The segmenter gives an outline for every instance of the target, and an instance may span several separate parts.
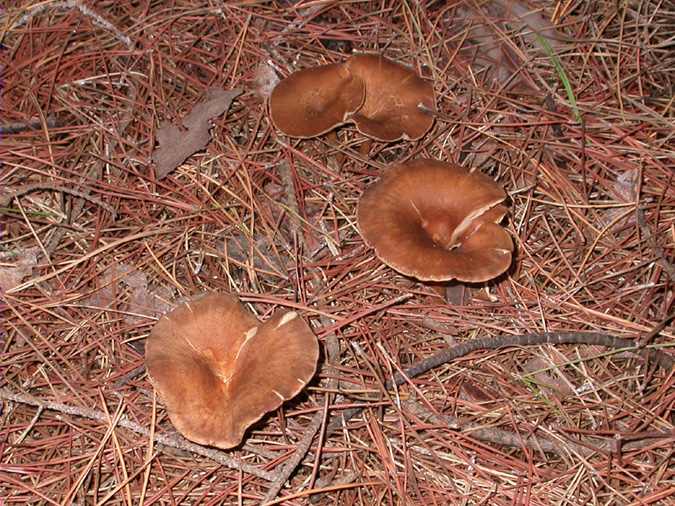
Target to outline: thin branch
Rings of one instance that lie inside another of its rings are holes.
[[[168,435],[155,433],[153,439],[155,443],[182,450],[192,452],[210,459],[229,468],[241,471],[269,481],[275,480],[278,475],[243,463],[219,450],[209,448],[192,443],[177,435]],[[88,408],[68,405],[52,401],[42,400],[27,394],[20,394],[12,392],[5,388],[0,388],[0,399],[38,407],[39,409],[55,411],[61,413],[102,422],[109,423],[109,417],[103,412]],[[151,437],[151,430],[121,416],[117,425],[147,437]]]
[[[475,424],[468,423],[458,417],[446,415],[439,415],[432,412],[415,400],[410,399],[402,402],[406,409],[420,417],[439,425],[443,425],[454,430],[460,430],[478,440],[508,447],[522,448],[565,456],[569,454],[569,448],[544,438],[531,435],[524,437],[509,431],[495,427],[488,428]],[[586,447],[574,444],[572,447],[576,453],[586,456],[592,453]]]
[[[418,376],[432,369],[478,350],[482,350],[550,344],[577,344],[594,345],[617,349],[636,349],[638,344],[636,341],[599,333],[559,332],[551,332],[547,333],[534,333],[522,335],[500,336],[475,339],[441,351],[430,357],[419,362],[405,370],[405,377],[412,378]],[[666,370],[673,368],[673,358],[663,352],[650,349],[647,355],[648,360],[653,361]],[[397,385],[403,384],[407,378],[397,374],[395,381]]]
[[[11,26],[11,31],[27,23],[34,17],[49,9],[76,9],[80,11],[82,15],[86,16],[96,25],[105,30],[112,32],[116,39],[132,50],[134,48],[134,44],[130,38],[122,32],[109,21],[84,4],[81,0],[66,0],[59,2],[45,2],[32,7]],[[2,37],[0,37],[0,42],[2,42]]]
[[[291,475],[300,464],[310,448],[316,434],[321,426],[324,415],[324,411],[320,410],[315,413],[310,423],[304,430],[303,437],[298,443],[295,451],[281,470],[277,474],[262,502],[267,503],[274,500],[285,483],[287,482]]]
[[[115,218],[117,213],[114,208],[86,192],[75,190],[71,188],[45,183],[35,183],[22,186],[15,189],[10,193],[5,195],[0,196],[0,208],[8,207],[12,199],[17,198],[23,195],[36,191],[51,191],[64,193],[89,201],[106,210]]]
[[[43,123],[41,119],[35,119],[24,122],[11,122],[0,124],[0,135],[13,134],[25,131],[39,129],[43,127]],[[59,123],[54,116],[48,116],[45,123],[47,128],[55,128],[59,126]]]
[[[396,373],[393,382],[388,380],[385,386],[388,390],[394,385],[402,385],[410,379],[420,375],[430,370],[479,350],[493,349],[549,344],[582,344],[603,346],[616,349],[637,350],[639,346],[636,341],[599,333],[557,332],[549,333],[535,333],[522,335],[500,336],[477,339],[463,343],[441,351],[417,363],[405,370],[403,375]],[[649,349],[644,352],[648,361],[653,361],[663,368],[668,371],[673,369],[674,360],[667,353],[657,350]],[[352,418],[362,412],[364,408],[353,408],[343,412],[343,419],[337,419],[328,426],[326,433],[331,434]]]
[[[315,414],[297,446],[296,451],[279,473],[278,478],[271,485],[262,502],[267,503],[275,500],[281,489],[302,461],[309,450],[316,434],[322,426],[326,417],[326,410],[319,410]],[[298,218],[299,215],[297,197],[295,193],[291,171],[287,163],[283,162],[280,168],[281,177],[286,190],[286,198],[288,207],[293,211],[289,216],[297,231],[298,242],[303,246],[302,251],[305,251],[304,244],[304,236],[302,224]],[[322,366],[322,371],[331,379],[327,382],[325,402],[330,403],[332,395],[328,392],[335,389],[337,383],[332,372],[332,364],[339,363],[340,353],[340,347],[335,333],[331,332],[326,337],[326,361]],[[327,318],[322,316],[321,320],[324,326],[328,326],[330,323]],[[316,451],[317,459],[321,448],[319,444]]]
[[[290,477],[307,453],[315,436],[322,424],[326,415],[325,410],[321,410],[316,413],[313,418],[297,448],[295,453],[284,468],[279,474],[279,478],[275,482],[270,488],[263,501],[265,504],[275,499],[284,484]],[[327,358],[322,367],[322,373],[330,378],[326,384],[326,392],[327,401],[330,405],[332,395],[329,393],[337,388],[337,381],[333,365],[338,363],[340,358],[340,351],[339,342],[334,332],[331,332],[326,338],[326,354]],[[320,317],[324,326],[328,326],[330,323],[326,317]],[[322,446],[318,445],[316,450],[315,459],[319,458],[319,454]],[[327,435],[325,428],[321,434]],[[314,463],[318,466],[318,460]]]

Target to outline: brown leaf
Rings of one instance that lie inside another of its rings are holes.
[[[198,103],[178,126],[164,121],[157,132],[157,140],[160,146],[152,153],[152,160],[157,165],[156,174],[158,180],[165,177],[194,153],[205,148],[211,139],[210,132],[210,120],[219,116],[228,110],[233,99],[242,93],[242,89],[226,90],[215,88],[210,88],[202,102]]]
[[[484,386],[482,388],[475,382],[469,379],[462,382],[459,398],[465,400],[469,400],[473,402],[492,402],[500,396],[493,391],[493,390]]]
[[[106,270],[102,280],[103,287],[95,292],[86,300],[86,304],[98,307],[114,307],[118,299],[118,294],[122,288],[122,284],[127,286],[129,291],[128,302],[119,308],[128,313],[124,318],[125,322],[131,324],[149,317],[157,317],[172,308],[168,302],[171,298],[171,291],[165,287],[159,285],[153,289],[149,288],[146,274],[125,263],[110,265]]]
[[[255,87],[254,88],[256,94],[264,100],[267,100],[276,86],[279,82],[279,78],[271,65],[265,62],[261,62],[256,68],[254,78]]]
[[[615,181],[611,182],[609,188],[618,203],[623,203],[630,204],[638,200],[638,191],[640,183],[640,172],[637,170],[624,170],[617,176]],[[627,207],[607,208],[602,215],[602,221],[604,225],[614,224],[614,226],[618,228],[627,224],[635,224],[637,214],[634,211],[626,215]]]
[[[546,38],[551,47],[555,49],[559,49],[563,47],[564,36],[552,23],[549,18],[540,10],[529,5],[528,2],[516,1],[497,0],[496,3],[501,5],[509,19],[513,21],[517,25],[521,25],[530,29],[534,33],[525,32],[524,36],[529,39],[532,43],[536,42],[536,36],[533,34],[538,34],[542,37]]]
[[[27,277],[32,274],[32,268],[36,265],[37,261],[38,248],[32,248],[20,253],[17,251],[8,252],[0,254],[0,292],[4,292],[19,285]]]
[[[458,3],[453,22],[459,29],[466,30],[467,36],[459,53],[460,61],[465,60],[476,71],[484,70],[489,78],[500,84],[509,83],[509,87],[536,88],[537,84],[522,76],[523,55],[527,48],[521,47],[522,52],[511,46],[511,42],[502,35],[509,31],[509,26],[521,30],[523,39],[537,49],[541,54],[545,54],[537,38],[537,34],[545,39],[554,50],[559,51],[564,48],[565,37],[542,11],[530,5],[527,1],[509,0],[494,0],[473,5],[469,2]]]
[[[563,396],[571,395],[573,391],[568,382],[564,380],[564,375],[560,369],[549,371],[551,364],[538,357],[535,357],[527,362],[522,369],[528,374],[528,378],[533,381],[550,395]]]
[[[134,323],[138,321],[144,320],[148,317],[157,317],[170,309],[172,305],[168,302],[171,298],[171,290],[161,285],[152,290],[146,286],[133,289],[128,303],[127,312],[133,313],[125,316],[124,320],[128,323]]]

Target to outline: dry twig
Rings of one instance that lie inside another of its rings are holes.
[[[152,436],[155,443],[201,455],[232,469],[237,469],[249,474],[271,481],[275,478],[274,474],[246,464],[222,451],[206,447],[189,442],[177,434],[171,435],[159,434],[128,419],[121,415],[117,425],[146,437]],[[68,405],[52,401],[38,399],[27,394],[17,393],[12,392],[5,388],[0,388],[0,398],[6,401],[21,403],[37,407],[42,410],[51,410],[63,414],[85,418],[102,422],[109,422],[109,416],[102,412],[89,408]]]

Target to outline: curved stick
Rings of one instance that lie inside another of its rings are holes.
[[[396,373],[393,378],[385,383],[385,388],[389,389],[396,385],[401,385],[409,379],[420,375],[432,369],[478,350],[487,349],[498,349],[508,347],[529,346],[547,344],[576,344],[597,345],[611,348],[637,351],[643,348],[636,341],[599,333],[563,332],[551,332],[549,333],[534,333],[521,335],[501,336],[475,339],[443,350],[419,362],[404,370],[402,374]],[[643,349],[647,360],[653,361],[667,371],[672,370],[675,360],[669,355],[661,351],[652,349]],[[365,408],[353,408],[344,411],[341,417],[330,424],[327,429],[327,434],[334,432],[342,425],[361,412]]]

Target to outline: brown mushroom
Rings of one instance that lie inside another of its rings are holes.
[[[308,138],[320,135],[347,121],[349,115],[361,107],[365,98],[365,90],[363,82],[351,75],[345,64],[329,64],[295,72],[280,82],[274,89],[270,97],[270,115],[275,126],[287,135],[294,137]]]
[[[361,133],[377,140],[389,142],[401,139],[414,140],[421,138],[432,126],[434,117],[422,109],[435,110],[434,95],[432,83],[421,78],[411,69],[379,55],[369,54],[351,56],[346,65],[350,73],[359,78],[365,83],[366,96],[363,105],[349,117]]]
[[[345,63],[326,65],[297,71],[280,82],[273,91],[270,98],[270,115],[275,126],[289,136],[307,138],[323,134],[344,123],[353,122],[359,131],[374,139],[388,142],[403,139],[415,140],[423,136],[432,126],[434,118],[429,112],[435,110],[432,84],[419,77],[414,71],[379,55],[364,54],[352,56]]]
[[[211,294],[183,304],[161,318],[153,329],[146,343],[146,368],[152,383],[165,404],[170,419],[178,431],[187,438],[198,443],[223,448],[232,448],[240,443],[247,428],[263,416],[300,392],[315,373],[319,350],[317,340],[310,328],[295,312],[279,311],[264,323],[260,322],[240,304],[236,297],[226,294]]]
[[[384,263],[404,274],[425,281],[447,281],[455,279],[466,282],[484,282],[506,271],[511,262],[513,243],[505,229],[498,224],[508,211],[502,204],[506,193],[485,174],[471,173],[456,164],[426,159],[392,165],[382,177],[365,191],[358,204],[358,227],[364,240]]]

